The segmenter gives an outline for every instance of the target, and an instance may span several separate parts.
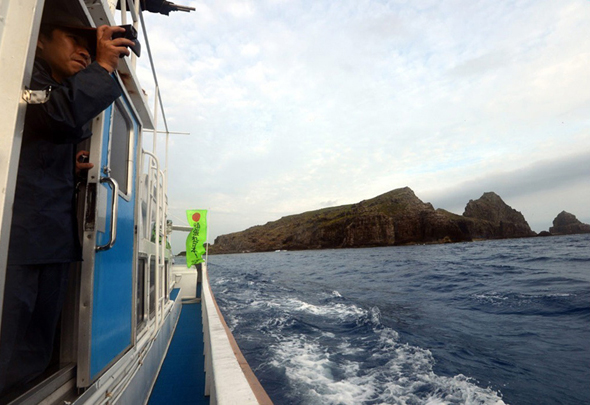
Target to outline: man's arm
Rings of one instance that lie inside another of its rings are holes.
[[[112,39],[113,33],[125,30],[120,27],[101,26],[97,30],[97,51],[96,60],[85,69],[59,83],[52,78],[46,64],[40,61],[36,62],[31,85],[31,89],[46,89],[51,87],[51,94],[49,99],[45,104],[29,105],[27,112],[27,123],[52,141],[58,143],[77,143],[91,135],[84,127],[87,123],[106,108],[122,94],[118,83],[109,75],[117,69],[121,54],[129,54],[128,45],[133,44],[130,40],[123,38]]]
[[[49,99],[46,103],[28,105],[26,121],[30,129],[56,143],[77,143],[91,135],[83,129],[87,123],[106,108],[121,95],[121,91],[117,83],[104,68],[94,62],[87,68],[66,80],[61,84],[54,81],[46,70],[37,61],[31,84],[31,89],[45,89],[52,87]]]

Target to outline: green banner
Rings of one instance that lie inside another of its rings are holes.
[[[187,238],[186,243],[186,253],[187,267],[190,267],[196,264],[204,262],[203,256],[206,250],[205,245],[207,241],[207,210],[187,210],[187,220],[192,229]]]

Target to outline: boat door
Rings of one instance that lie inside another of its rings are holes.
[[[90,161],[96,165],[89,173],[88,178],[83,236],[83,258],[81,277],[78,348],[78,372],[77,383],[79,387],[87,387],[130,348],[134,341],[134,278],[136,237],[135,226],[137,155],[139,132],[139,125],[135,114],[123,95],[93,122],[93,135],[90,148]]]

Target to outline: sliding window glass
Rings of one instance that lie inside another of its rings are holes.
[[[111,177],[118,181],[120,192],[125,196],[129,196],[131,191],[132,157],[133,124],[127,109],[121,101],[117,100],[114,105],[112,112],[109,165],[111,172]]]

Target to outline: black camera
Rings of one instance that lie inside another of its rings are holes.
[[[113,34],[112,39],[120,38],[122,37],[130,40],[134,42],[134,45],[129,47],[133,53],[135,53],[139,58],[141,51],[141,46],[139,40],[137,39],[138,35],[137,31],[132,25],[128,24],[129,25],[121,25],[120,27],[124,28],[126,32],[118,32]],[[121,53],[120,58],[125,57]]]

